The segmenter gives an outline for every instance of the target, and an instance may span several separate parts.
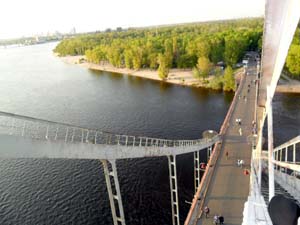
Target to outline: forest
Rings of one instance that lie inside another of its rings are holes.
[[[174,68],[189,69],[193,69],[194,76],[205,79],[210,73],[217,75],[211,84],[212,88],[219,89],[224,89],[225,84],[224,82],[224,71],[219,71],[217,66],[220,62],[228,68],[227,73],[232,73],[237,63],[241,61],[246,51],[261,51],[262,46],[263,18],[245,19],[196,23],[176,25],[125,29],[119,28],[114,31],[107,29],[106,31],[80,35],[74,38],[64,40],[58,44],[54,51],[61,56],[72,55],[85,55],[88,61],[99,64],[108,62],[116,67],[133,69],[137,70],[146,68],[158,71],[159,76],[163,79],[167,78],[170,69]],[[299,76],[300,42],[299,36],[296,35],[289,52],[286,65],[286,69],[294,76]],[[234,90],[233,86],[225,89]],[[294,64],[298,59],[298,63]]]

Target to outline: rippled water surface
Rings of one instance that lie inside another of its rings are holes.
[[[201,137],[201,133],[207,129],[219,130],[233,95],[206,90],[169,85],[130,76],[89,70],[75,65],[66,64],[52,55],[51,51],[54,47],[55,43],[41,45],[4,49],[0,49],[0,110],[29,116],[103,130],[117,133],[175,139],[195,139]],[[73,160],[25,159],[12,160],[0,159],[0,224],[97,224],[110,225],[112,221],[103,171],[99,160]],[[169,183],[167,161],[166,157],[120,160],[117,164],[127,225],[137,225],[171,224],[171,213]],[[299,95],[281,95],[276,96],[274,100],[274,117],[275,143],[281,143],[299,134],[300,121],[300,110]],[[183,202],[193,197],[193,163],[191,154],[179,156],[177,160],[181,221],[183,221],[189,206]]]

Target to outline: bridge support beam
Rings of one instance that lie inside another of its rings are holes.
[[[194,152],[194,180],[195,190],[195,194],[197,191],[197,189],[200,184],[200,153],[201,152],[198,151]]]
[[[272,96],[269,86],[267,89],[267,93],[268,101],[267,101],[269,104],[267,115],[268,121],[268,161],[269,179],[269,202],[275,194],[274,176],[274,172],[273,153],[273,124],[272,105]]]
[[[108,160],[101,160],[101,161],[103,165],[105,178],[109,197],[111,210],[112,214],[113,220],[114,225],[125,225],[125,218],[124,213],[121,196],[120,188],[117,173],[116,161],[114,160],[109,161],[111,165],[111,167],[109,170],[108,164]],[[113,192],[111,182],[111,177],[113,177],[114,186],[115,188],[115,192]],[[117,214],[116,208],[115,201],[117,201],[118,210],[119,214]]]
[[[172,224],[175,225],[180,225],[179,214],[179,205],[178,196],[177,181],[176,162],[176,156],[174,155],[170,155],[166,157],[168,157],[169,173],[170,186],[171,196],[172,217]]]

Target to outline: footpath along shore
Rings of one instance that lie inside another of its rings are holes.
[[[203,83],[201,79],[195,78],[191,69],[170,69],[170,71],[167,79],[163,80],[158,76],[157,70],[145,69],[136,70],[124,68],[117,68],[108,63],[104,64],[99,64],[91,63],[84,61],[80,63],[81,59],[85,59],[85,56],[79,55],[81,56],[71,56],[59,57],[63,62],[71,64],[78,64],[78,65],[86,68],[95,70],[104,71],[129,75],[158,81],[162,81],[167,83],[185,86],[199,87],[208,88],[207,84]],[[280,80],[276,89],[276,92],[287,93],[300,93],[300,81],[293,80],[285,77],[285,79]],[[240,78],[241,72],[236,72],[235,77],[238,81]],[[214,76],[212,76],[206,79],[209,80]]]

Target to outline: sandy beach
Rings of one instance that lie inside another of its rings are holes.
[[[59,57],[65,62],[71,64],[77,64],[83,67],[91,69],[105,71],[118,73],[130,75],[153,80],[162,81],[168,83],[186,86],[205,87],[201,80],[194,77],[191,69],[171,69],[167,79],[163,80],[158,76],[157,70],[145,69],[136,70],[124,68],[117,68],[108,63],[102,65],[98,64],[91,63],[84,61],[80,64],[80,59],[85,58],[85,56],[68,56],[64,57]],[[209,79],[211,78],[206,78]]]

